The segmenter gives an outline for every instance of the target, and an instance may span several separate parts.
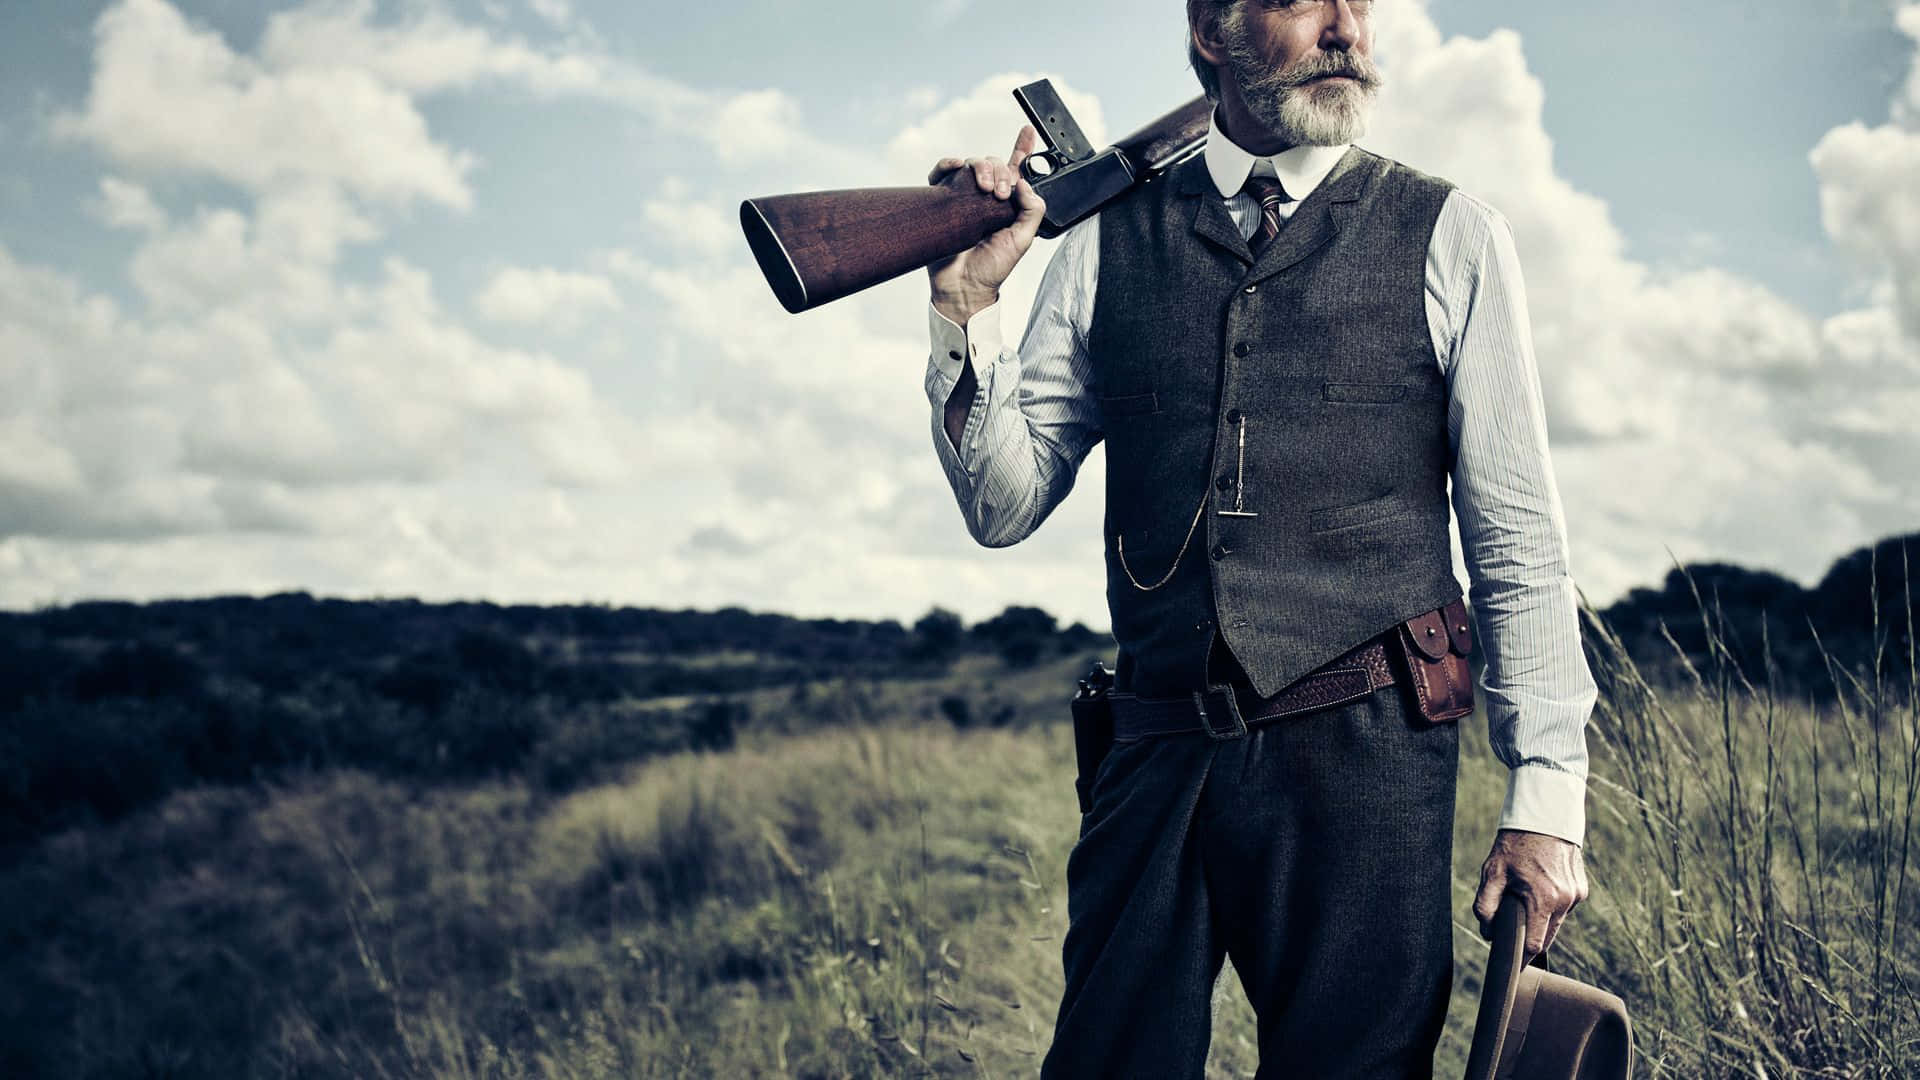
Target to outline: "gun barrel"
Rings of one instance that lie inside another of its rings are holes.
[[[1212,106],[1205,96],[1197,97],[1158,118],[1114,143],[1127,157],[1137,175],[1144,177],[1162,172],[1202,148],[1209,130]]]
[[[917,187],[848,189],[776,195],[744,200],[740,208],[741,225],[757,262],[781,304],[791,313],[800,313],[958,253],[1013,222],[1019,213],[1012,200],[1000,201],[990,192],[930,185]]]

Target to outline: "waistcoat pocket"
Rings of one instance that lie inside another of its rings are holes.
[[[1158,412],[1160,408],[1155,391],[1147,391],[1142,393],[1108,396],[1100,396],[1098,400],[1102,414],[1109,416],[1121,416],[1138,415]]]
[[[1405,399],[1410,389],[1406,383],[1325,382],[1322,388],[1323,399],[1331,402],[1354,403],[1395,403]]]
[[[1405,508],[1400,489],[1394,489],[1383,494],[1354,503],[1311,511],[1310,528],[1314,531],[1327,531],[1366,523],[1396,515]]]

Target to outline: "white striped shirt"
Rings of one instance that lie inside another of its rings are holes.
[[[1498,210],[1455,188],[1444,201],[1428,250],[1424,300],[1435,356],[1449,390],[1448,434],[1455,457],[1450,494],[1470,580],[1468,591],[1486,664],[1480,682],[1494,754],[1510,771],[1498,827],[1539,832],[1582,843],[1587,759],[1584,728],[1598,694],[1582,648],[1561,505],[1549,460],[1545,419],[1518,258],[1509,224]],[[972,536],[984,546],[1007,546],[1031,534],[1071,490],[1080,462],[1102,437],[1087,345],[1097,274],[1099,234],[1097,214],[1065,232],[1042,278],[1019,350],[1003,345],[997,305],[980,310],[962,329],[928,305],[932,350],[925,378],[936,450]],[[1224,137],[1215,126],[1206,144],[1206,165],[1244,237],[1258,228],[1259,203],[1239,190],[1252,169],[1278,176],[1293,200],[1280,207],[1288,217],[1345,152],[1347,146],[1295,148],[1257,159]],[[945,433],[944,408],[970,356],[979,385],[958,448]]]

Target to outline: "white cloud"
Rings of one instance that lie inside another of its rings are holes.
[[[467,89],[487,83],[516,87],[542,97],[568,96],[609,102],[629,110],[673,136],[703,144],[724,163],[803,160],[826,163],[836,175],[859,176],[864,155],[824,144],[806,133],[797,103],[783,91],[765,88],[726,93],[696,90],[598,50],[538,48],[523,41],[503,39],[487,28],[465,23],[436,7],[419,8],[400,24],[375,24],[372,0],[334,0],[284,11],[270,19],[260,47],[264,62],[286,72],[350,71],[405,93],[425,94]],[[351,58],[351,68],[342,68],[342,58]]]
[[[165,212],[159,207],[145,187],[111,176],[103,176],[100,180],[100,197],[93,209],[98,217],[110,226],[141,231],[155,231],[165,228],[168,222]]]
[[[690,186],[670,177],[661,189],[660,197],[641,202],[639,219],[659,253],[670,252],[684,259],[700,262],[724,261],[737,254],[743,239],[736,209],[697,201],[689,195]]]
[[[1912,130],[1888,124],[1870,128],[1856,121],[1828,132],[1809,155],[1821,183],[1821,210],[1824,227],[1837,244],[1884,284],[1907,333],[1920,340],[1920,198],[1914,193],[1920,189],[1920,116],[1914,116]]]
[[[413,97],[492,84],[522,89],[542,97],[571,96],[613,102],[678,137],[701,141],[724,162],[741,164],[798,157],[830,163],[831,176],[871,174],[863,155],[825,146],[807,134],[796,101],[777,89],[754,89],[727,94],[697,91],[600,52],[539,48],[459,20],[436,6],[418,9],[403,23],[376,24],[373,0],[333,0],[308,4],[270,17],[256,56],[238,55],[216,32],[193,24],[166,0],[120,0],[95,22],[95,70],[84,105],[55,119],[56,134],[93,144],[127,168],[216,177],[257,193],[296,183],[336,185],[357,197],[398,205],[420,200],[463,211],[473,204],[469,178],[477,159],[433,139]]]
[[[1896,95],[1891,106],[1891,115],[1894,122],[1911,130],[1920,127],[1920,62],[1915,62],[1910,67],[1901,93]],[[1909,0],[1897,7],[1894,13],[1894,21],[1899,30],[1916,43],[1920,43],[1920,5]]]
[[[246,52],[156,0],[123,0],[99,19],[89,92],[55,127],[99,149],[110,169],[85,205],[134,245],[126,267],[136,298],[126,311],[99,285],[0,255],[0,604],[33,603],[92,591],[130,595],[298,587],[337,592],[753,606],[819,614],[907,615],[939,602],[978,617],[1020,601],[1102,625],[1101,454],[1089,458],[1074,495],[1031,541],[992,552],[969,541],[934,459],[923,390],[926,279],[919,273],[798,317],[783,312],[751,263],[717,174],[754,161],[807,162],[805,188],[918,182],[938,156],[1006,152],[1022,118],[1008,91],[1034,74],[989,77],[951,101],[918,92],[912,124],[874,151],[823,142],[785,91],[694,89],[600,51],[576,14],[562,44],[511,38],[506,19],[466,24],[437,4],[410,6],[386,23],[370,0],[319,0],[276,14]],[[1559,175],[1541,115],[1543,91],[1515,34],[1445,38],[1418,3],[1383,6],[1381,48],[1391,88],[1366,145],[1458,182],[1513,222],[1526,276],[1577,580],[1598,600],[1663,574],[1669,558],[1732,558],[1808,576],[1845,548],[1910,523],[1920,457],[1920,348],[1911,332],[1915,199],[1900,187],[1920,92],[1911,80],[1891,125],[1837,129],[1815,152],[1830,230],[1880,285],[1876,304],[1819,321],[1756,283],[1693,259],[1684,270],[1634,260],[1605,203]],[[504,92],[624,108],[644,134],[694,151],[631,200],[602,252],[484,250],[470,310],[540,344],[498,343],[441,306],[435,283],[467,278],[386,244],[391,221],[412,206],[461,210],[487,197],[472,155],[428,126],[422,98]],[[1006,337],[1016,341],[1052,244],[1041,241],[1002,291]],[[1097,99],[1055,81],[1096,144],[1110,137]],[[189,205],[166,174],[217,179],[238,189]],[[605,386],[625,380],[619,409]]]
[[[189,313],[217,309],[245,309],[259,319],[304,324],[326,321],[339,313],[346,300],[332,272],[339,252],[347,244],[366,242],[378,236],[375,227],[334,192],[324,187],[287,189],[262,196],[253,215],[231,207],[202,207],[189,219],[153,232],[136,251],[129,269],[133,280],[155,311]]]
[[[569,0],[529,0],[529,7],[538,16],[558,26],[566,26],[572,21],[574,14]]]
[[[933,0],[927,10],[927,22],[933,27],[937,28],[949,25],[965,13],[971,6],[972,0]]]
[[[457,208],[470,206],[471,194],[464,178],[472,159],[435,142],[409,97],[366,70],[337,64],[275,72],[233,52],[216,33],[193,26],[165,0],[123,0],[98,18],[93,79],[83,109],[56,120],[57,133],[90,141],[126,167],[210,175],[258,192],[294,180],[339,184],[361,196],[402,203],[420,198]]]
[[[434,14],[386,44],[390,71],[354,66],[354,53],[298,55],[289,38],[366,25],[371,5],[346,0],[275,17],[258,56],[243,56],[160,0],[125,0],[102,14],[95,27],[94,75],[83,108],[57,117],[56,131],[92,142],[127,171],[213,176],[241,187],[252,206],[202,205],[170,215],[139,180],[105,175],[91,209],[106,223],[141,234],[126,269],[145,306],[133,316],[68,277],[0,257],[0,438],[11,464],[0,476],[0,537],[63,540],[298,529],[339,532],[352,517],[318,512],[355,488],[501,481],[566,486],[606,484],[621,477],[637,446],[629,424],[606,407],[580,369],[550,354],[498,347],[465,328],[438,306],[427,271],[390,255],[373,281],[358,281],[340,271],[345,251],[382,239],[379,209],[418,198],[464,208],[472,198],[462,179],[468,157],[434,140],[410,94],[473,67],[474,35]],[[535,273],[531,301],[510,276],[492,298],[503,317],[539,314],[564,321],[577,310],[618,305],[604,278]],[[494,52],[493,67],[511,69],[512,50]],[[428,39],[441,30],[452,36],[440,51]],[[563,62],[541,77],[565,78]]]
[[[615,447],[624,427],[597,399],[585,374],[553,357],[494,347],[444,315],[433,297],[428,273],[392,257],[386,263],[386,277],[374,297],[374,317],[366,322],[337,328],[310,361],[317,377],[343,391],[358,428],[439,476],[454,476],[467,456],[503,435],[518,436],[532,453],[533,463],[548,482],[571,484],[601,483],[619,474],[623,456]]]
[[[1012,149],[1015,137],[1027,119],[1012,95],[1013,89],[1047,76],[1093,146],[1106,146],[1109,140],[1104,114],[1098,99],[1056,76],[1015,72],[995,74],[979,81],[965,94],[939,107],[895,136],[887,145],[887,163],[890,174],[922,181],[934,163],[945,156],[965,157],[991,155],[1006,160]]]
[[[577,325],[581,319],[596,312],[619,309],[621,302],[611,282],[600,275],[547,268],[510,267],[499,270],[474,298],[475,309],[485,318],[498,322],[542,324],[564,330]]]
[[[277,13],[270,18],[260,44],[261,62],[277,71],[346,70],[361,72],[410,95],[465,89],[486,81],[520,85],[540,94],[600,94],[620,74],[619,65],[607,58],[544,51],[517,40],[502,40],[487,28],[465,23],[439,7],[416,7],[403,23],[376,24],[373,0],[333,0],[307,4]],[[662,80],[647,79],[645,90],[671,103],[683,103],[696,95]]]
[[[684,359],[656,368],[656,381],[675,390],[643,422],[657,479],[651,489],[658,520],[673,521],[673,543],[657,557],[654,592],[677,603],[724,604],[748,594],[782,610],[904,615],[942,604],[982,618],[1017,600],[1104,625],[1098,494],[1104,473],[1097,453],[1083,470],[1080,485],[1096,494],[1074,496],[1029,543],[991,552],[971,542],[934,456],[922,376],[926,352],[926,276],[920,271],[796,317],[780,308],[748,256],[731,207],[706,201],[689,185],[677,184],[644,207],[646,249],[611,254],[609,268],[657,305],[660,335],[679,344]],[[936,109],[887,144],[884,182],[920,182],[933,161],[948,154],[1005,153],[1023,118],[1009,90],[1038,76],[1003,73]],[[1005,332],[1016,341],[1054,242],[1040,241],[1002,289]],[[1062,93],[1095,140],[1105,135],[1099,102],[1066,85]]]
[[[495,468],[546,485],[601,485],[621,479],[638,448],[628,424],[601,402],[583,374],[552,356],[491,346],[447,317],[434,300],[427,273],[391,258],[378,286],[335,289],[343,297],[326,319],[289,319],[271,299],[281,284],[264,279],[249,293],[243,273],[225,279],[237,290],[221,305],[189,293],[155,304],[152,319],[133,319],[61,275],[21,265],[0,248],[0,435],[9,466],[0,472],[0,535],[69,538],[203,534],[255,528],[298,490],[317,498],[368,483],[459,484]],[[277,512],[274,521],[337,530],[344,522]]]
[[[1542,115],[1543,89],[1527,66],[1519,35],[1499,30],[1482,39],[1443,38],[1421,5],[1408,3],[1384,14],[1378,45],[1388,82],[1377,123],[1363,144],[1460,184],[1507,214],[1520,250],[1577,580],[1598,600],[1662,575],[1670,557],[1734,559],[1810,578],[1843,550],[1902,527],[1919,489],[1847,427],[1881,428],[1889,418],[1874,405],[1856,405],[1814,417],[1810,401],[1844,401],[1900,385],[1901,374],[1879,351],[1860,356],[1845,392],[1836,391],[1832,355],[1854,328],[1846,321],[1821,323],[1754,281],[1712,267],[1677,273],[1632,259],[1605,203],[1575,188],[1557,171]],[[1852,189],[1823,191],[1829,229],[1907,282],[1918,280],[1920,254],[1920,207],[1910,180],[1916,172],[1885,134],[1867,151],[1843,127],[1814,152],[1857,182]]]

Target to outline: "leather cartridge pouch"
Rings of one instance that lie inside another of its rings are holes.
[[[1097,660],[1086,676],[1079,680],[1078,692],[1071,703],[1076,759],[1075,788],[1081,815],[1089,812],[1092,804],[1091,793],[1092,782],[1099,765],[1111,746],[1114,734],[1112,705],[1108,695],[1114,683],[1114,673]]]
[[[1464,597],[1458,597],[1442,607],[1411,618],[1395,627],[1393,635],[1410,677],[1410,684],[1422,716],[1430,723],[1454,721],[1473,712],[1474,694],[1469,658],[1473,638]]]

